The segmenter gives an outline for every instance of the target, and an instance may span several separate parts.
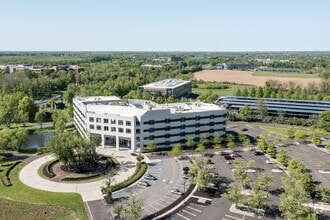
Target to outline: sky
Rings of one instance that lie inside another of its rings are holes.
[[[0,0],[0,28],[0,51],[217,51],[222,52],[235,51],[330,51],[330,0],[324,0],[92,0]]]

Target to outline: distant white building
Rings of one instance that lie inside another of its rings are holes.
[[[222,136],[225,134],[226,116],[226,110],[216,105],[199,102],[185,103],[157,104],[147,100],[122,100],[114,96],[108,97],[78,97],[73,99],[73,103],[74,123],[79,133],[86,138],[93,134],[101,135],[101,145],[104,147],[116,147],[116,149],[127,148],[133,151],[145,151],[148,142],[153,141],[157,148],[168,148],[177,143],[185,144],[188,136],[193,136],[197,142],[201,134],[205,134],[207,138],[211,141],[215,131]]]
[[[166,79],[148,84],[139,87],[138,89],[141,91],[147,91],[151,93],[152,94],[160,93],[164,96],[171,96],[174,98],[187,97],[191,94],[192,90],[192,85],[191,81],[187,81],[180,79],[172,78],[168,78],[170,79]]]

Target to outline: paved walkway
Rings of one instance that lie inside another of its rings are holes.
[[[54,182],[43,178],[38,175],[38,171],[39,167],[50,160],[54,159],[54,156],[48,155],[35,160],[29,163],[21,170],[19,174],[19,179],[26,185],[38,189],[53,192],[72,192],[79,193],[82,197],[84,202],[90,201],[99,200],[103,198],[100,188],[105,183],[105,179],[93,182],[85,183],[68,183]],[[97,148],[97,153],[100,154],[112,156],[116,158],[121,164],[121,168],[118,172],[113,178],[114,180],[114,184],[121,182],[127,179],[134,174],[136,167],[136,159],[130,155],[130,151],[126,150],[121,151],[117,151],[111,148]]]

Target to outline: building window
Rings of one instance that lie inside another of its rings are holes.
[[[154,128],[150,128],[149,131],[151,133],[155,132],[154,131]]]
[[[90,129],[94,129],[94,125],[92,124],[90,124],[89,127]]]
[[[116,127],[111,127],[111,132],[116,132]]]
[[[195,132],[196,135],[199,135],[200,133],[199,129],[198,131],[197,129]]]
[[[171,145],[170,144],[170,141],[166,141],[165,144],[167,146]]]
[[[108,131],[109,129],[109,127],[108,126],[104,126],[104,131]]]
[[[101,126],[99,125],[97,125],[96,129],[99,130],[101,130]]]
[[[131,121],[126,121],[126,126],[131,126]]]
[[[89,122],[94,122],[94,117],[89,117]]]
[[[152,136],[149,136],[149,140],[153,140],[154,139],[154,135],[150,135]]]
[[[214,119],[215,116],[214,115],[210,115],[210,119]]]
[[[185,136],[185,132],[181,132],[180,135],[181,136]]]
[[[108,122],[109,124],[109,120],[108,119],[104,119],[103,122],[107,124]]]
[[[170,130],[170,126],[166,126],[165,129],[165,131],[169,131]]]
[[[99,123],[101,123],[101,118],[96,118],[96,122]]]
[[[126,133],[129,134],[131,134],[131,129],[126,129]]]
[[[140,141],[140,137],[136,137],[136,141]]]
[[[170,123],[170,119],[168,118],[166,118],[165,121],[165,123]]]
[[[150,120],[149,123],[151,125],[155,124],[154,123],[154,120]]]
[[[139,134],[140,134],[140,129],[136,129],[136,133]]]
[[[111,119],[111,124],[116,124],[116,120],[115,119]]]
[[[123,131],[123,128],[118,128],[119,133],[123,133],[124,129]]]
[[[181,125],[181,129],[185,129],[186,126],[185,125]]]
[[[136,121],[136,125],[139,126],[140,124],[140,123],[137,119]]]
[[[170,138],[170,134],[166,133],[168,134],[165,134],[165,138]]]
[[[200,127],[200,125],[201,124],[197,123],[196,122],[195,127]]]
[[[210,126],[214,126],[214,122],[210,122],[209,125]]]
[[[123,125],[123,120],[118,120],[118,125]]]
[[[200,116],[196,116],[195,119],[196,120],[200,120]]]
[[[185,122],[186,119],[183,117],[181,118],[181,122]]]

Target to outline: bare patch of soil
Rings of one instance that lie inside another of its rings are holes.
[[[252,71],[225,70],[224,70],[205,70],[194,73],[194,79],[199,80],[209,81],[226,82],[231,82],[241,84],[246,84],[258,86],[264,86],[268,80],[276,80],[283,83],[294,82],[302,87],[306,87],[310,82],[318,83],[322,82],[320,78],[294,78],[282,77],[260,76],[252,76]]]

